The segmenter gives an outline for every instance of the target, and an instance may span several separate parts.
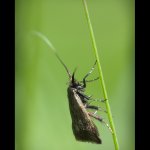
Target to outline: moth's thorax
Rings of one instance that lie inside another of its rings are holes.
[[[70,88],[75,89],[79,91],[80,91],[84,92],[85,88],[84,89],[83,83],[80,82],[76,80],[70,80],[69,85]]]

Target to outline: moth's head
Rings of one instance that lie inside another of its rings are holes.
[[[81,82],[77,81],[75,78],[75,71],[77,70],[75,70],[70,78],[70,82],[69,86],[76,89],[83,89],[83,84],[82,86]]]

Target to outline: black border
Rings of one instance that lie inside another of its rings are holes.
[[[149,118],[150,113],[149,96],[150,90],[148,80],[149,82],[149,74],[150,66],[149,68],[150,60],[150,53],[149,55],[150,47],[149,41],[148,43],[149,37],[148,28],[150,28],[149,23],[149,17],[150,19],[149,12],[150,8],[148,8],[149,6],[148,1],[141,1],[136,0],[135,3],[135,130],[135,141],[136,143],[135,148],[138,149],[149,149],[149,136],[150,132],[149,125],[150,127]]]
[[[2,48],[0,49],[1,55],[2,73],[1,71],[2,79],[1,77],[2,84],[1,93],[2,98],[0,98],[1,103],[2,101],[1,108],[2,120],[0,124],[2,125],[2,139],[1,137],[2,147],[1,149],[8,149],[12,150],[15,149],[15,123],[14,125],[15,119],[15,54],[15,35],[14,37],[15,29],[15,1],[11,0],[9,1],[1,0],[0,8],[2,17],[1,16],[2,19],[0,24],[2,25],[1,30],[2,31],[1,38],[1,44]]]

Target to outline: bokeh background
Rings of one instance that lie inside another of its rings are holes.
[[[32,34],[33,31],[38,31],[44,34],[52,42],[60,56],[63,60],[71,72],[77,67],[76,78],[81,81],[83,76],[89,71],[95,60],[95,55],[94,55],[88,27],[84,12],[82,0],[16,0],[15,13],[15,60],[15,130],[16,134],[15,139],[16,150],[103,150],[114,150],[113,140],[110,132],[105,125],[96,121],[95,122],[99,129],[103,144],[99,145],[89,143],[77,142],[73,135],[71,125],[71,120],[68,103],[67,96],[68,77],[63,67],[49,48],[41,39]],[[134,61],[134,0],[87,0],[90,15],[97,44],[100,59],[109,99],[120,147],[120,150],[134,150]],[[104,98],[99,81],[88,83],[86,93],[96,98]],[[97,67],[88,79],[92,79],[98,76]],[[100,112],[99,113],[108,123],[107,114]],[[99,105],[105,109],[105,105],[95,101],[95,105]]]

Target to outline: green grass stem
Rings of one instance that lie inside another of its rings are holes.
[[[87,5],[86,0],[82,0],[83,2],[85,13],[89,28],[90,32],[90,34],[92,42],[94,53],[97,61],[99,74],[100,78],[100,83],[102,86],[103,93],[104,95],[104,99],[106,99],[106,107],[109,121],[111,129],[112,129],[112,135],[114,143],[115,149],[115,150],[119,150],[119,146],[116,133],[115,128],[112,117],[112,115],[108,99],[107,92],[105,84],[103,75],[101,66],[100,61],[98,54],[98,52],[95,39],[93,30],[92,25],[91,23],[89,14]]]

